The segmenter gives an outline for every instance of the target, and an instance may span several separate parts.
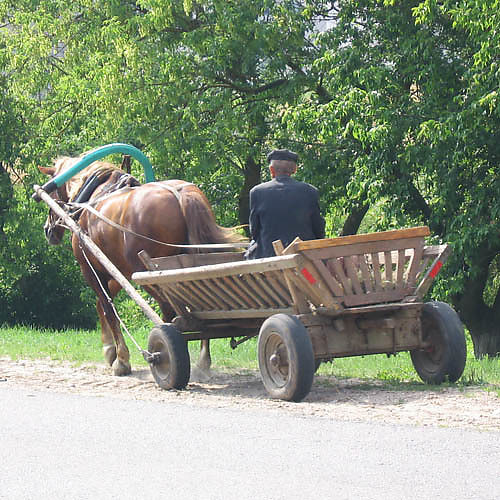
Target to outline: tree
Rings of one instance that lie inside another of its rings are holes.
[[[304,97],[302,104],[289,111],[288,126],[306,142],[316,139],[332,151],[347,183],[346,199],[340,199],[342,205],[351,207],[349,221],[357,211],[362,217],[368,205],[382,207],[382,216],[376,224],[379,228],[412,224],[428,224],[438,242],[447,241],[452,244],[454,253],[447,266],[446,275],[439,280],[435,293],[453,302],[473,336],[476,355],[496,355],[500,350],[500,295],[498,287],[500,180],[498,165],[500,141],[498,135],[498,29],[500,25],[497,2],[477,2],[471,9],[466,1],[460,8],[453,2],[389,2],[357,1],[339,3],[340,8],[332,10],[335,20],[333,27],[318,38],[324,47],[313,65],[323,72],[326,100],[310,94]],[[361,217],[354,217],[354,230]]]

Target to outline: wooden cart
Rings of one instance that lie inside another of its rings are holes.
[[[309,394],[315,370],[321,362],[340,357],[381,353],[393,354],[402,351],[410,351],[414,367],[424,382],[438,384],[445,380],[456,381],[463,373],[466,357],[465,338],[462,324],[454,310],[443,302],[423,302],[423,298],[450,252],[448,245],[426,246],[423,239],[430,234],[427,226],[407,229],[311,241],[297,240],[286,248],[279,241],[274,243],[277,257],[245,261],[240,253],[191,254],[152,259],[144,254],[140,255],[148,271],[133,273],[132,280],[141,285],[154,286],[173,307],[177,315],[172,324],[154,327],[149,339],[152,372],[157,383],[164,388],[178,387],[180,381],[189,380],[189,358],[186,341],[231,337],[233,346],[258,334],[258,358],[260,371],[265,388],[272,397],[297,401]]]

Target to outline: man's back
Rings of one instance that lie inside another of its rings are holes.
[[[324,237],[324,221],[320,214],[317,189],[309,184],[298,181],[286,175],[277,177],[270,181],[254,187],[250,193],[250,231],[257,246],[249,257],[254,258],[268,257],[276,255],[271,243],[279,238],[285,247],[298,236],[303,240],[310,240]]]

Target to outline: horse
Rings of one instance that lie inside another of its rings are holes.
[[[50,195],[53,199],[63,203],[73,203],[81,208],[75,214],[81,227],[129,281],[134,272],[146,270],[137,253],[144,249],[151,257],[168,256],[187,251],[182,245],[216,244],[241,242],[246,239],[233,228],[225,228],[217,224],[210,203],[202,191],[194,184],[179,179],[141,184],[133,177],[111,163],[97,161],[77,173]],[[71,239],[72,249],[85,280],[97,295],[96,307],[100,323],[103,354],[114,375],[123,376],[131,373],[129,352],[120,328],[120,321],[111,302],[121,289],[120,285],[94,256],[86,252],[77,235],[73,233]],[[45,236],[50,245],[61,244],[66,228],[55,214],[50,209],[44,227]],[[38,167],[43,174],[54,177],[70,169],[81,157],[59,157],[51,167]],[[145,287],[146,291],[156,300],[160,307],[163,321],[168,322],[173,318],[174,312],[171,306],[151,288]],[[211,363],[208,339],[201,343],[198,367],[205,373],[209,371]]]

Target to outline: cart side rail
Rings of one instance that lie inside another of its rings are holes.
[[[310,312],[311,304],[317,307],[324,306],[334,310],[340,308],[328,288],[303,256],[296,254],[245,261],[224,262],[178,269],[160,269],[156,266],[170,267],[176,261],[170,257],[162,260],[142,258],[148,271],[133,273],[132,280],[141,285],[154,286],[171,304],[179,316],[192,316],[199,319],[264,318],[280,312],[290,314]],[[209,259],[217,262],[218,256]],[[206,261],[205,256],[200,261]]]
[[[422,299],[450,252],[448,245],[424,246],[424,238],[429,235],[429,230],[426,226],[407,229],[350,236],[331,239],[304,241],[297,240],[284,249],[283,254],[300,253],[309,260],[328,286],[334,297],[346,307],[354,307],[372,304],[397,302]]]

